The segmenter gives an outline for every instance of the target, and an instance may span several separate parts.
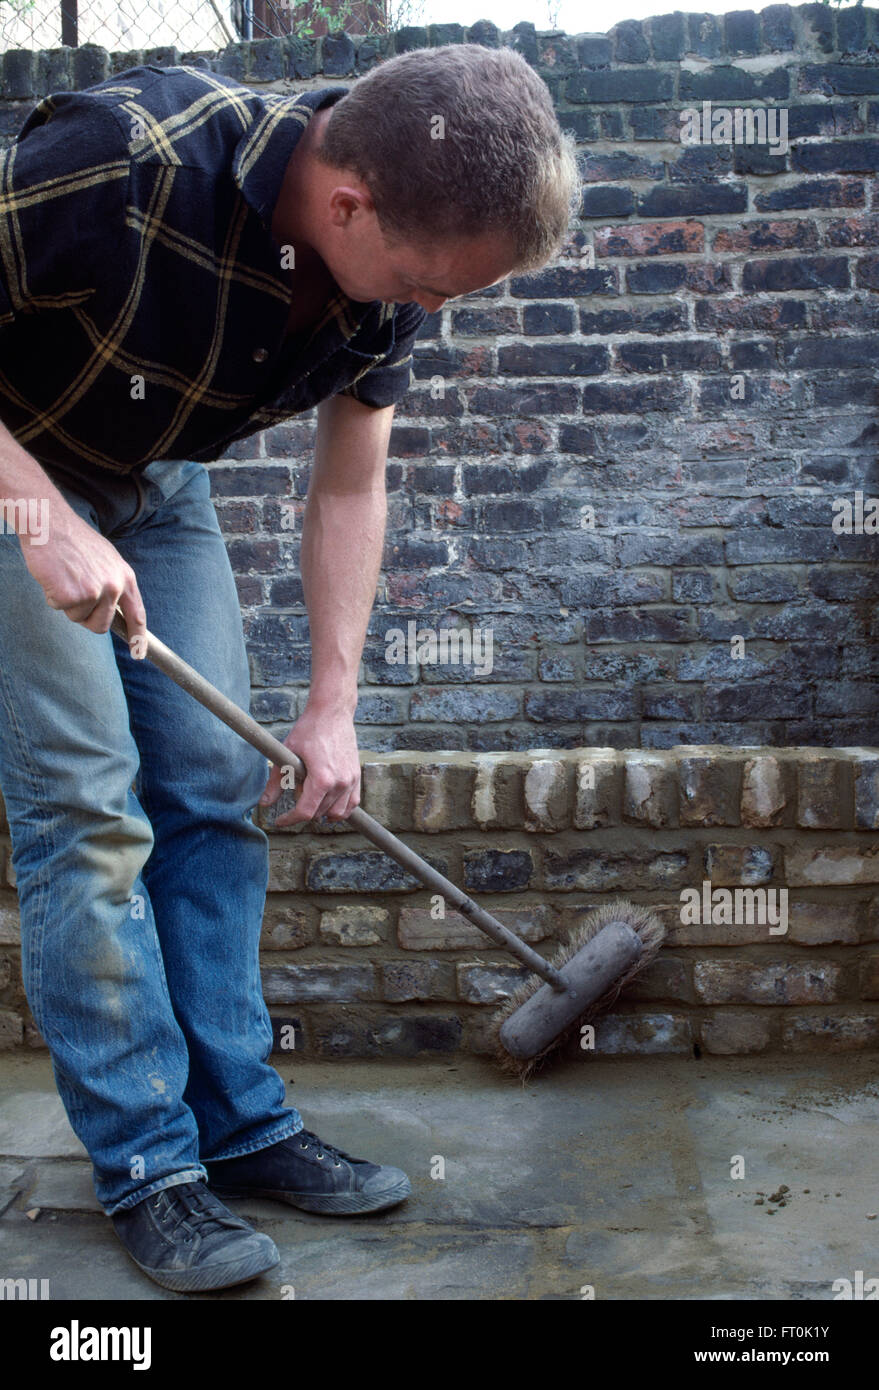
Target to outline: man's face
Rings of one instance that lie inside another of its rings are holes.
[[[495,234],[453,241],[438,245],[418,245],[388,240],[382,232],[372,207],[361,207],[356,215],[335,226],[326,246],[321,248],[322,257],[338,285],[349,298],[359,301],[416,302],[428,312],[436,312],[446,301],[491,285],[506,277],[515,267],[515,256],[509,238]]]

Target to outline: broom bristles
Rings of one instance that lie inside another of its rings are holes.
[[[620,900],[612,903],[602,904],[589,911],[575,931],[548,962],[559,970],[610,921],[624,921],[639,935],[642,945],[642,952],[638,959],[620,975],[608,989],[568,1026],[541,1052],[528,1059],[513,1058],[500,1040],[500,1029],[506,1019],[517,1010],[546,983],[536,974],[521,983],[498,1010],[492,1022],[491,1033],[496,1058],[502,1069],[521,1078],[523,1083],[553,1054],[579,1035],[582,1025],[611,1007],[627,984],[655,959],[665,936],[665,930],[658,916],[647,907],[627,900]]]

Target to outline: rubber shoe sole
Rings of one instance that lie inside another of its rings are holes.
[[[176,1270],[161,1267],[155,1269],[140,1263],[126,1246],[126,1252],[139,1269],[158,1285],[176,1292],[191,1292],[224,1288],[247,1282],[280,1265],[280,1253],[268,1236],[259,1236],[259,1247],[238,1258],[224,1262],[190,1269]]]
[[[310,1212],[325,1215],[347,1215],[374,1212],[396,1205],[411,1194],[412,1189],[410,1180],[402,1170],[391,1170],[400,1176],[391,1180],[391,1185],[374,1192],[363,1190],[350,1193],[298,1193],[274,1189],[252,1188],[240,1188],[211,1185],[211,1191],[220,1199],[255,1197],[282,1201]]]

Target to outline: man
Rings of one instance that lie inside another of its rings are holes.
[[[0,489],[6,524],[0,537],[1,785],[7,806],[21,909],[23,980],[69,1119],[92,1159],[97,1195],[131,1257],[158,1284],[181,1291],[220,1288],[252,1278],[279,1263],[274,1243],[231,1213],[219,1197],[255,1193],[327,1215],[377,1211],[403,1200],[412,1188],[404,1172],[347,1155],[305,1129],[269,1059],[272,1029],[260,988],[258,948],[267,881],[267,836],[252,820],[253,805],[278,801],[280,774],[180,689],[132,652],[147,627],[245,709],[249,680],[238,597],[203,467],[239,439],[317,405],[318,432],[302,535],[301,570],[313,653],[308,703],[285,741],[308,768],[295,808],[277,824],[345,819],[359,803],[360,773],[354,725],[358,668],[381,562],[386,511],[384,469],[394,407],[409,385],[412,344],[426,311],[551,258],[565,237],[578,179],[569,140],[560,133],[545,86],[514,52],[457,45],[393,58],[350,87],[266,96],[204,70],[137,66],[83,92],[53,94],[38,105],[0,164]],[[126,620],[131,650],[108,630],[117,604]]]

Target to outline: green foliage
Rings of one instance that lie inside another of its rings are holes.
[[[290,32],[297,37],[314,38],[316,25],[325,24],[330,33],[349,32],[363,32],[363,21],[361,15],[352,0],[333,0],[330,5],[321,0],[304,0],[300,3],[282,5],[283,12],[292,11]],[[426,0],[384,0],[384,18],[373,21],[370,26],[370,32],[390,33],[401,27],[417,23],[420,19]]]

